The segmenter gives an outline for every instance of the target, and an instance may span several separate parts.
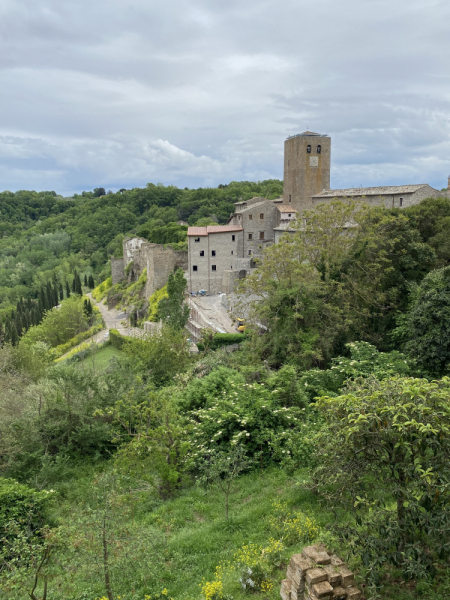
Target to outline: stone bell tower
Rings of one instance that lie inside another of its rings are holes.
[[[330,172],[331,138],[327,135],[307,131],[303,133],[288,137],[285,141],[284,152],[284,184],[283,201],[285,205],[290,205],[300,213],[313,208],[311,197],[325,189],[330,189]]]

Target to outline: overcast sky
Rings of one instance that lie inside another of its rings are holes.
[[[283,143],[286,136],[309,129],[332,136],[332,188],[385,184],[428,183],[438,188],[446,187],[450,168],[450,6],[449,0],[208,0],[0,0],[0,190],[46,189],[67,195],[100,186],[113,190],[160,182],[185,187],[210,186],[237,180],[258,180],[283,177]]]

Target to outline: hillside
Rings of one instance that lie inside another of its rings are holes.
[[[66,200],[50,194],[19,193],[16,213],[10,202],[7,222],[13,230],[1,239],[4,284],[2,314],[8,332],[20,329],[20,339],[0,338],[0,598],[7,600],[122,600],[174,599],[239,600],[246,596],[276,600],[291,555],[312,542],[322,542],[346,560],[357,575],[356,583],[366,599],[444,598],[449,594],[450,362],[450,200],[430,199],[403,211],[336,202],[311,214],[305,228],[265,250],[263,262],[242,283],[238,296],[247,306],[246,332],[230,352],[225,338],[204,333],[199,354],[192,354],[186,333],[185,280],[181,270],[171,274],[166,290],[150,307],[162,325],[152,333],[131,337],[129,328],[116,329],[121,313],[113,312],[115,326],[105,338],[101,314],[88,293],[98,283],[93,296],[104,300],[109,288],[107,253],[118,250],[120,236],[143,229],[166,235],[181,214],[192,223],[205,218],[225,220],[229,190],[185,190],[152,186],[94,198],[92,193]],[[256,193],[275,193],[279,182],[262,182]],[[250,184],[230,184],[234,194],[253,194]],[[146,194],[159,201],[140,210],[135,201]],[[84,344],[93,334],[101,337],[97,345]]]

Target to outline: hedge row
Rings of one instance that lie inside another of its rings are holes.
[[[59,358],[75,346],[76,346],[85,340],[91,337],[103,329],[104,327],[103,322],[96,325],[85,331],[80,333],[65,343],[58,346],[51,350],[51,352],[55,359]]]
[[[245,334],[221,333],[217,333],[213,338],[210,347],[211,350],[215,350],[221,347],[236,344],[240,344],[245,338]],[[197,346],[200,351],[203,351],[205,347],[203,343],[199,342]]]
[[[110,341],[112,346],[119,350],[122,350],[123,348],[124,343],[130,339],[130,337],[121,335],[118,330],[114,329],[111,329],[109,333],[109,339]]]

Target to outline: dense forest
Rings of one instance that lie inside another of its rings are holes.
[[[7,600],[162,600],[240,600],[246,597],[277,599],[290,557],[308,544],[321,542],[347,560],[356,575],[352,596],[386,600],[441,599],[450,595],[450,200],[433,198],[407,209],[389,209],[336,201],[309,214],[294,233],[267,249],[251,275],[241,282],[237,303],[246,316],[246,334],[227,337],[206,330],[195,354],[184,327],[189,315],[184,300],[186,284],[182,271],[177,271],[149,307],[162,329],[134,337],[111,330],[105,339],[100,308],[108,293],[109,255],[120,255],[122,236],[134,233],[161,244],[185,245],[185,224],[225,223],[236,201],[258,195],[274,199],[282,193],[282,181],[243,182],[192,191],[150,184],[146,188],[107,193],[101,188],[65,199],[52,192],[0,193],[0,257],[0,598]],[[122,289],[122,297],[132,298],[139,281]],[[95,344],[83,341],[101,335]]]

